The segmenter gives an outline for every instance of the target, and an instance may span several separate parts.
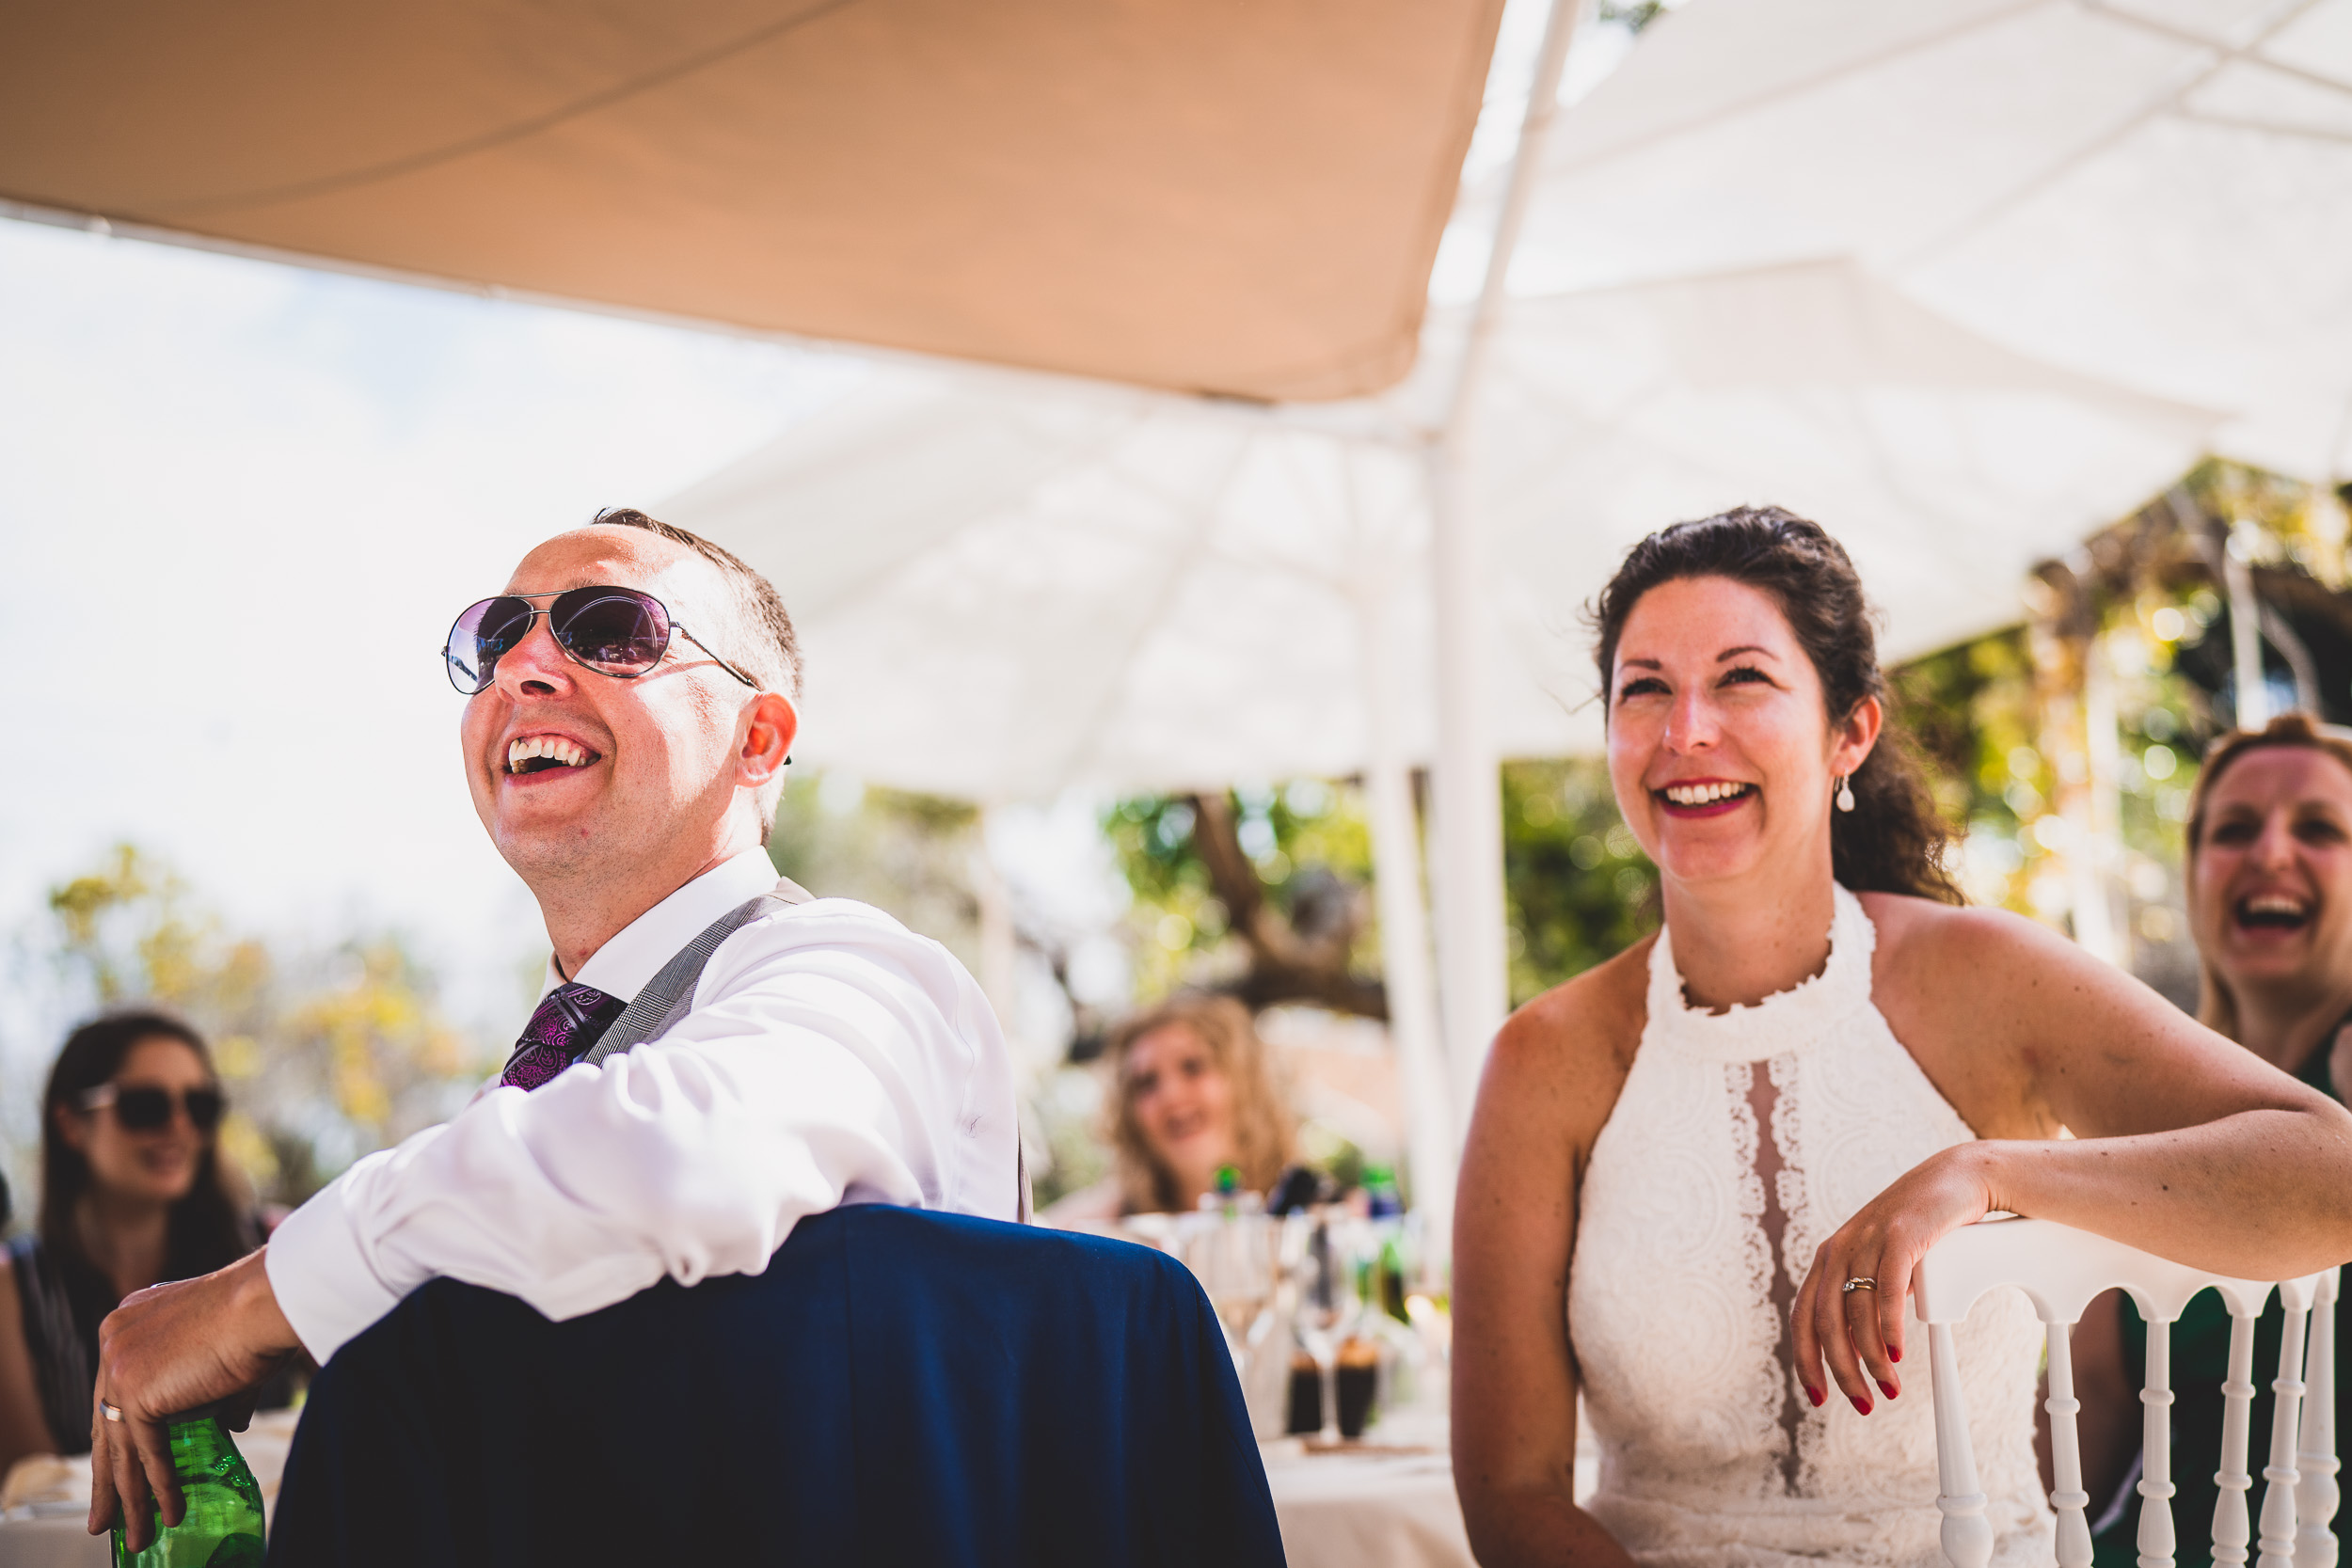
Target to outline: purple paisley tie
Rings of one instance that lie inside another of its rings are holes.
[[[566,982],[544,997],[520,1037],[501,1074],[501,1085],[535,1089],[559,1075],[587,1052],[626,1009],[626,1002],[581,984]]]

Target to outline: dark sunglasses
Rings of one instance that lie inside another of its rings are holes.
[[[498,659],[525,641],[537,618],[545,613],[555,643],[575,662],[607,676],[631,680],[654,669],[669,650],[673,633],[686,638],[735,678],[756,690],[759,683],[711,651],[672,617],[660,601],[637,590],[610,586],[591,586],[552,594],[501,595],[471,605],[456,618],[442,652],[448,676],[457,692],[471,697],[493,684]],[[543,610],[530,602],[543,597],[553,600]]]
[[[200,1132],[210,1132],[217,1127],[225,1111],[225,1098],[217,1088],[192,1088],[183,1094],[155,1086],[128,1086],[105,1084],[84,1093],[79,1103],[87,1112],[112,1106],[118,1123],[129,1131],[144,1132],[163,1129],[171,1122],[175,1104],[183,1107],[192,1125]]]

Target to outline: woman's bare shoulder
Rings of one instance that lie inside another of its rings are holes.
[[[1607,1089],[1599,1106],[1602,1120],[1633,1059],[1646,1017],[1647,958],[1656,937],[1652,936],[1538,996],[1516,1011],[1498,1034],[1488,1068],[1489,1078],[1513,1093],[1534,1089],[1573,1091],[1581,1102],[1591,1103],[1595,1090]]]
[[[1998,908],[1960,908],[1892,895],[1864,895],[1864,902],[1880,932],[1872,976],[1873,1000],[1898,1039],[1905,1044],[1939,1090],[1983,1136],[2036,1136],[2044,1115],[2028,1087],[2049,1070],[2046,1058],[2053,1050],[2070,1059],[2112,1038],[2193,1031],[2194,1025],[2155,993],[2053,930]]]
[[[1858,895],[1878,932],[1874,968],[1878,976],[1901,975],[1912,981],[1963,983],[1974,987],[2028,984],[2054,973],[2070,973],[2088,961],[2082,950],[2060,934],[2012,911],[1994,908],[1952,905],[1916,896],[1885,893],[1867,893]]]

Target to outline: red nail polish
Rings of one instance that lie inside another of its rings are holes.
[[[1871,1412],[1873,1407],[1869,1402],[1859,1396],[1853,1396],[1851,1401],[1859,1413],[1866,1416]]]
[[[1883,1379],[1879,1379],[1878,1384],[1884,1395],[1891,1400],[1899,1397],[1898,1389],[1890,1381]]]
[[[1814,1407],[1819,1408],[1824,1403],[1825,1396],[1823,1392],[1809,1386],[1805,1386],[1805,1392],[1810,1402]]]

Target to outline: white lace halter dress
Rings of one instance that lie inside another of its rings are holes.
[[[1791,1368],[1788,1314],[1818,1244],[1871,1198],[1933,1151],[1975,1137],[1893,1034],[1870,997],[1875,929],[1858,899],[1838,887],[1825,971],[1786,992],[1716,1015],[1689,1007],[1664,930],[1650,954],[1646,1024],[1620,1098],[1596,1142],[1583,1178],[1567,1309],[1586,1407],[1602,1457],[1591,1512],[1646,1568],[1777,1568],[1789,1564],[1940,1565],[1938,1488],[1924,1330],[1908,1332],[1903,1396],[1861,1416],[1832,1383],[1824,1407],[1811,1407]],[[2020,1291],[1988,1295],[1955,1338],[1998,1565],[2051,1562],[2052,1520],[2040,1490],[2031,1435],[2042,1332]]]

